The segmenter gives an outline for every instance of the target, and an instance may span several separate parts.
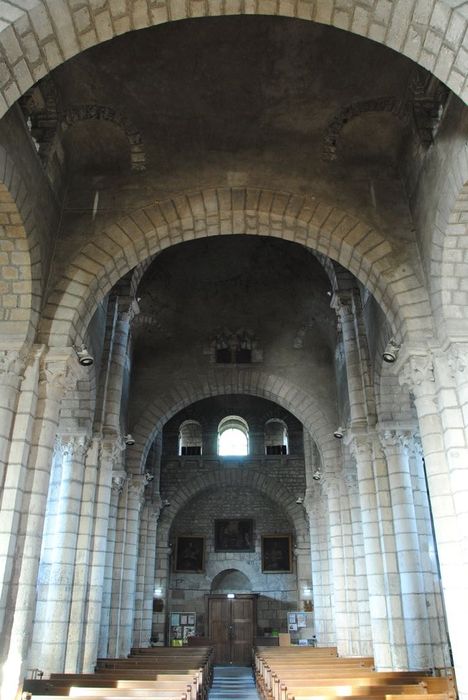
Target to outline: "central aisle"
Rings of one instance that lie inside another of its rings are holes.
[[[208,695],[208,700],[230,700],[235,698],[241,700],[259,700],[259,696],[256,689],[251,668],[247,667],[231,666],[216,666],[214,669],[213,684]]]

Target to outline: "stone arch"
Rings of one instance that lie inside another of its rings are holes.
[[[78,123],[86,121],[97,121],[110,122],[119,128],[124,134],[129,145],[131,168],[134,171],[144,171],[146,168],[146,155],[143,147],[141,134],[129,121],[124,115],[112,108],[107,106],[89,104],[87,105],[81,105],[68,109],[61,118],[60,125],[61,131],[64,133]]]
[[[0,336],[2,341],[21,345],[25,342],[33,342],[41,304],[41,258],[39,238],[31,212],[27,189],[15,165],[4,148],[0,146],[0,200],[1,204],[0,227]]]
[[[211,583],[211,593],[224,592],[231,592],[248,593],[252,592],[251,578],[245,573],[238,568],[231,568],[227,569],[223,569],[214,576]]]
[[[337,154],[341,132],[345,126],[355,118],[363,114],[384,112],[392,115],[401,121],[405,124],[408,122],[409,114],[405,104],[393,97],[382,97],[354,103],[348,106],[335,115],[328,125],[323,141],[322,150],[322,160],[332,161],[337,159]]]
[[[104,4],[96,8],[90,0],[86,0],[78,6],[55,0],[49,0],[46,9],[40,0],[32,0],[24,10],[22,6],[9,5],[3,16],[3,28],[0,34],[4,58],[4,65],[0,87],[2,95],[0,116],[34,83],[66,60],[91,47],[123,33],[171,21],[208,15],[258,14],[288,16],[333,26],[373,40],[401,53],[433,73],[439,79],[444,82],[464,101],[468,101],[468,83],[464,42],[467,24],[466,14],[449,0],[427,0],[421,3],[414,0],[383,5],[377,0],[369,0],[364,4],[355,0],[344,5],[337,0],[282,3],[278,0],[258,0],[251,2],[232,4],[204,5],[197,0],[188,0],[185,4],[175,0],[163,0],[155,5],[137,0],[131,0],[118,11]]]
[[[245,370],[233,369],[226,370],[218,369],[209,371],[206,376],[198,375],[199,385],[192,381],[189,385],[179,385],[166,395],[159,397],[149,405],[144,406],[139,418],[130,428],[136,444],[127,450],[127,470],[133,473],[140,473],[144,470],[148,453],[153,441],[164,425],[171,417],[184,408],[201,399],[226,394],[246,394],[263,398],[273,401],[293,414],[304,426],[314,439],[320,452],[324,470],[333,470],[339,458],[339,442],[333,436],[333,430],[336,426],[336,417],[325,413],[323,403],[307,392],[283,378],[252,369]]]
[[[172,498],[170,505],[163,509],[158,522],[158,538],[161,543],[167,544],[173,522],[179,512],[193,499],[205,491],[212,489],[223,489],[229,486],[245,487],[260,493],[282,508],[284,512],[294,526],[297,542],[303,544],[307,541],[308,533],[307,521],[305,511],[302,505],[296,503],[296,495],[272,477],[258,472],[254,469],[244,470],[233,468],[226,468],[215,472],[211,475],[203,474],[180,487],[176,496]]]
[[[391,244],[367,223],[326,202],[285,192],[244,188],[218,188],[183,194],[136,211],[103,230],[76,255],[51,295],[43,314],[42,341],[53,347],[80,343],[94,310],[103,297],[121,277],[145,259],[168,246],[200,237],[228,234],[270,235],[301,244],[331,258],[350,271],[371,291],[382,308],[395,333],[404,339],[414,331],[432,333],[432,321],[427,294],[410,262],[404,261],[401,250],[393,250]],[[418,287],[418,302],[414,303],[415,283]]]

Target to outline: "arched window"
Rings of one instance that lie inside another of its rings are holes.
[[[270,455],[284,455],[288,454],[288,436],[286,423],[279,419],[270,419],[265,425],[265,454]]]
[[[179,455],[202,455],[202,430],[199,422],[192,420],[187,420],[182,423],[179,429]]]
[[[238,416],[226,416],[220,423],[218,427],[218,454],[221,456],[244,456],[248,455],[249,449],[249,430],[247,422],[242,418]]]

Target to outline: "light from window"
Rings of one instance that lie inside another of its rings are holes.
[[[230,428],[223,431],[219,437],[219,456],[246,456],[248,453],[248,442],[246,434],[242,430],[235,428]]]

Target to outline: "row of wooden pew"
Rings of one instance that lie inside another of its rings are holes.
[[[25,679],[23,686],[23,700],[64,700],[64,696],[72,697],[76,700],[128,700],[132,698],[158,700],[206,700],[212,677],[213,651],[211,647],[177,648],[154,647],[154,648],[133,649],[128,658],[98,659],[95,673],[86,674],[52,673],[49,678],[39,680]]]
[[[319,648],[299,647],[259,647],[254,650],[254,666],[258,690],[263,700],[345,700],[350,696],[355,700],[415,700],[414,695],[424,695],[423,700],[455,700],[456,694],[453,676],[435,677],[427,673],[416,671],[403,671],[379,672],[374,670],[374,661],[372,657],[356,657],[350,658],[338,657],[336,647]]]

